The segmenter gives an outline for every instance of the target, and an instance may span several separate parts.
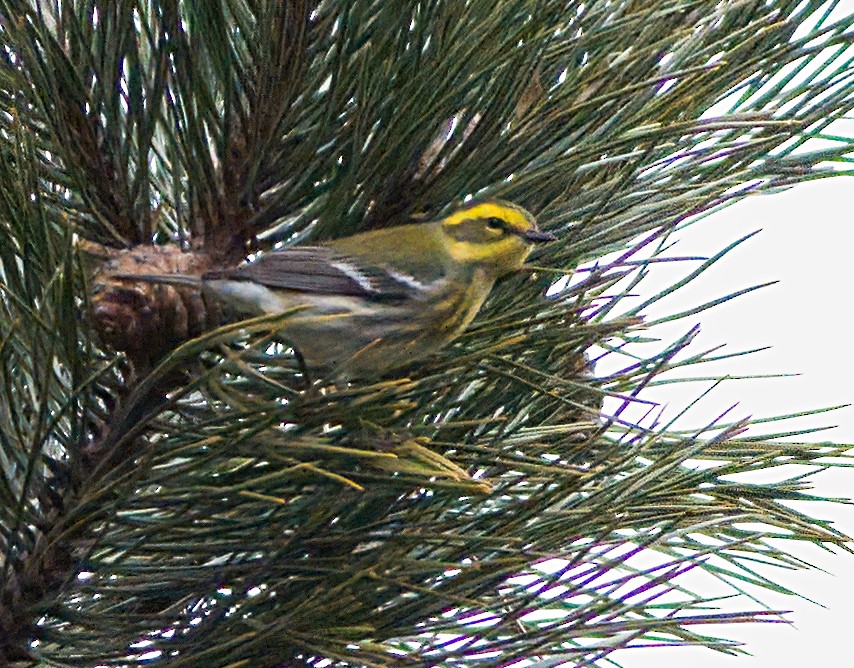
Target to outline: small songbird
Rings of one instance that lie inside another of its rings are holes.
[[[363,233],[311,246],[290,247],[261,254],[257,259],[234,268],[207,272],[201,276],[175,275],[122,275],[117,278],[200,287],[208,300],[214,298],[225,311],[244,316],[283,313],[299,306],[303,309],[284,319],[281,334],[295,347],[310,371],[342,377],[369,377],[406,366],[450,343],[468,326],[481,307],[497,279],[521,268],[534,244],[556,240],[553,234],[539,230],[531,213],[509,202],[494,200],[467,205],[436,221],[397,226]]]

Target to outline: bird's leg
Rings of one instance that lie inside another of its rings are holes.
[[[292,347],[293,353],[304,381],[303,392],[308,392],[312,386],[312,380],[304,357],[297,347]]]

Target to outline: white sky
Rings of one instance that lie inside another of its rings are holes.
[[[683,240],[672,253],[682,255],[711,255],[756,228],[763,230],[665,303],[659,313],[674,312],[745,287],[773,280],[781,282],[689,319],[670,332],[684,333],[693,324],[700,321],[703,330],[691,349],[698,351],[726,342],[728,352],[773,345],[771,350],[719,364],[717,372],[737,374],[801,373],[798,377],[737,381],[725,385],[693,411],[692,425],[702,425],[738,401],[733,417],[764,417],[854,402],[854,354],[851,343],[854,272],[854,177],[842,177],[805,184],[779,194],[749,198],[696,224],[678,235]],[[698,627],[698,631],[741,641],[750,656],[730,657],[707,649],[687,648],[629,650],[613,657],[624,668],[784,668],[804,666],[854,666],[850,638],[854,592],[854,555],[841,552],[831,553],[811,545],[794,545],[790,552],[821,570],[791,572],[765,568],[762,574],[816,602],[765,592],[760,598],[772,608],[790,610],[792,625],[768,624]],[[832,430],[805,436],[803,440],[854,443],[854,407],[776,424],[790,428],[839,425]],[[854,469],[837,469],[815,477],[815,493],[832,497],[854,498]],[[854,536],[854,507],[815,503],[813,508],[797,508],[834,523],[835,528]],[[697,394],[672,386],[657,398],[673,405],[671,415]],[[836,6],[835,16],[854,13],[854,0],[843,0]],[[674,280],[672,274],[658,278],[659,290]],[[838,133],[851,136],[852,127],[849,121]],[[654,293],[652,284],[642,291],[644,297]],[[741,609],[756,609],[746,600]]]
[[[681,322],[676,329],[682,333],[699,321],[703,331],[690,349],[698,351],[726,342],[728,352],[773,345],[771,350],[724,362],[716,370],[736,374],[801,373],[797,377],[734,381],[720,388],[693,410],[690,422],[695,426],[713,418],[738,400],[732,417],[764,417],[854,402],[854,352],[851,345],[854,262],[854,177],[840,177],[801,185],[783,193],[748,198],[677,234],[681,241],[670,254],[711,255],[750,231],[763,230],[662,305],[669,313],[748,286],[778,279],[780,283],[744,296]],[[790,596],[762,593],[762,600],[774,608],[790,610],[793,626],[766,624],[698,627],[698,631],[742,641],[751,656],[731,657],[702,648],[657,648],[622,651],[612,657],[624,668],[775,668],[853,665],[850,637],[854,591],[854,555],[828,553],[815,546],[794,546],[791,552],[825,571],[791,572],[765,568],[762,573],[826,607]],[[784,427],[840,425],[832,430],[805,436],[802,440],[854,443],[854,408],[783,422]],[[814,481],[818,494],[837,497],[854,497],[854,468],[823,473]],[[809,512],[834,521],[836,527],[854,536],[854,508],[819,503]],[[700,391],[679,386],[659,398],[672,404],[672,414]],[[750,601],[743,601],[741,609],[757,609]],[[660,286],[668,285],[668,276],[662,276]]]

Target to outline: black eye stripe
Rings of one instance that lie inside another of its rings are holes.
[[[528,230],[516,226],[511,222],[499,216],[485,216],[472,217],[452,222],[444,227],[446,232],[457,241],[479,243],[489,243],[507,239],[512,236],[524,237]]]

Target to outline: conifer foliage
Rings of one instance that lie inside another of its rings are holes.
[[[617,650],[636,645],[699,644],[730,653],[736,646],[698,629],[781,617],[749,597],[728,609],[682,588],[680,574],[703,570],[722,592],[777,590],[774,567],[805,567],[770,537],[842,547],[847,538],[821,519],[792,510],[791,501],[813,498],[808,477],[763,484],[733,481],[735,475],[795,463],[817,469],[844,460],[845,446],[752,436],[746,422],[720,422],[689,433],[673,430],[644,399],[644,388],[716,356],[688,348],[695,328],[644,358],[626,349],[645,335],[644,310],[670,290],[639,303],[631,298],[642,276],[667,260],[673,229],[743,197],[846,171],[853,141],[829,126],[852,112],[853,18],[828,1],[462,0],[210,0],[0,0],[0,664],[227,666],[601,666]],[[125,270],[195,273],[238,262],[252,252],[438,216],[470,196],[500,196],[526,207],[560,240],[537,253],[529,270],[499,283],[475,323],[452,347],[399,374],[345,384],[311,380],[269,317],[227,324],[196,296],[169,287],[131,286],[113,277]],[[625,359],[620,372],[597,377],[593,361],[604,354]],[[722,295],[672,319],[689,318],[735,295]],[[676,289],[719,259],[699,259]],[[646,419],[630,418],[637,406],[650,406]],[[603,414],[605,396],[621,407]]]

